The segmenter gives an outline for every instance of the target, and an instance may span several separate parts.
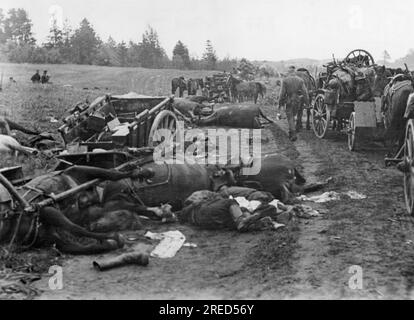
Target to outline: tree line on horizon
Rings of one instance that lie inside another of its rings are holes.
[[[172,59],[170,59],[161,45],[156,30],[150,26],[144,31],[140,42],[129,41],[128,43],[122,41],[118,43],[111,37],[106,41],[102,41],[89,21],[85,17],[78,27],[73,30],[66,20],[62,28],[58,27],[57,21],[53,20],[46,43],[38,44],[33,35],[31,20],[24,9],[9,9],[6,15],[0,8],[0,61],[20,63],[57,64],[65,63],[97,65],[104,66],[157,68],[173,68],[186,70],[221,70],[230,71],[238,66],[239,60],[234,58],[227,57],[219,59],[210,40],[206,40],[206,47],[201,59],[190,56],[188,48],[182,41],[178,40],[172,52]]]

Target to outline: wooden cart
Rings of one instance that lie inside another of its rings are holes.
[[[353,50],[342,62],[333,61],[326,66],[326,71],[321,73],[317,82],[318,86],[311,107],[311,119],[313,131],[318,138],[325,138],[329,129],[340,131],[345,131],[348,136],[348,146],[349,150],[354,151],[358,142],[367,139],[371,140],[383,134],[383,123],[381,111],[381,97],[375,97],[369,101],[356,101],[347,97],[341,96],[338,92],[327,87],[328,82],[335,77],[334,72],[339,69],[343,69],[350,65],[354,68],[367,68],[373,65],[374,61],[371,55],[367,52],[361,49]]]
[[[70,115],[64,119],[64,125],[59,128],[67,149],[71,153],[90,151],[94,149],[99,149],[110,150],[125,147],[141,148],[142,147],[155,147],[158,143],[154,137],[158,129],[169,129],[172,133],[171,139],[178,139],[180,127],[172,105],[173,97],[154,97],[139,95],[134,93],[130,93],[125,95],[119,95],[99,97],[89,105],[82,104],[77,106],[70,111]]]
[[[205,86],[208,90],[208,98],[211,100],[215,99],[219,102],[229,101],[230,95],[230,79],[231,75],[227,73],[219,73],[205,79]]]

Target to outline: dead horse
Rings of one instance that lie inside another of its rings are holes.
[[[56,203],[42,207],[35,206],[46,199],[50,199],[52,194],[59,194],[74,188],[89,181],[96,179],[115,181],[129,177],[133,179],[149,178],[149,172],[138,169],[123,172],[87,166],[74,166],[62,171],[58,171],[39,176],[20,188],[14,189],[19,197],[32,206],[35,210],[25,211],[20,207],[21,211],[15,210],[14,200],[7,188],[0,183],[0,243],[12,243],[25,247],[49,245],[55,244],[57,248],[63,252],[75,254],[91,254],[113,250],[123,246],[123,239],[116,233],[107,234],[91,232],[81,225],[87,225],[92,221],[88,221],[88,209],[99,203],[99,196],[94,186]],[[148,211],[145,206],[135,205],[121,201],[117,203],[110,201],[111,208],[134,210],[137,214],[150,216],[155,214]],[[105,205],[101,208],[105,212]]]
[[[253,105],[233,105],[231,106],[223,107],[215,110],[213,114],[207,117],[197,119],[195,123],[200,126],[219,126],[241,128],[247,128],[258,129],[262,128],[262,124],[260,120],[263,119],[268,123],[275,123],[264,114],[259,106]]]
[[[182,209],[185,199],[195,191],[204,190],[216,191],[224,185],[230,186],[236,183],[233,173],[231,170],[219,165],[211,165],[182,163],[152,162],[154,161],[140,165],[141,169],[155,174],[151,179],[144,179],[140,180],[127,178],[121,180],[108,182],[105,186],[103,193],[103,202],[108,202],[114,200],[124,200],[137,203],[143,203],[148,206],[159,206],[167,203],[171,205],[174,210],[178,210]]]

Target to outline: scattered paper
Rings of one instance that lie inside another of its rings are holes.
[[[304,195],[301,196],[297,199],[304,201],[311,201],[317,203],[323,203],[335,200],[339,200],[340,199],[340,195],[336,192],[334,191],[330,191],[316,196],[308,197]]]
[[[186,239],[184,235],[180,231],[176,230],[174,231],[170,231],[162,233],[153,233],[149,231],[145,234],[145,237],[155,240],[161,240],[159,244],[153,250],[150,255],[153,257],[162,258],[171,258],[175,256],[178,251],[183,245]]]
[[[237,203],[238,203],[240,207],[245,208],[250,212],[254,212],[261,204],[261,202],[256,200],[248,201],[246,198],[242,197],[236,197],[235,199]]]
[[[118,118],[116,118],[112,120],[107,123],[107,125],[109,129],[111,132],[115,131],[117,127],[121,126],[121,124]]]
[[[367,197],[368,196],[359,193],[355,191],[351,190],[352,191],[349,191],[345,193],[344,194],[348,196],[352,199],[360,200],[362,199],[366,199]]]
[[[183,247],[197,248],[197,244],[193,243],[191,243],[187,242],[183,244]]]
[[[304,201],[311,201],[317,203],[323,203],[336,200],[340,200],[341,194],[334,191],[324,192],[323,194],[309,197],[305,195],[302,195],[296,198],[299,200]],[[367,196],[352,190],[345,192],[341,195],[345,195],[352,199],[356,200],[360,200],[368,198],[367,197]]]

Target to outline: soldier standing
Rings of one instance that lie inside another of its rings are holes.
[[[289,138],[292,142],[297,140],[296,131],[300,131],[302,127],[302,119],[298,116],[298,112],[301,107],[301,103],[309,104],[309,98],[307,89],[304,80],[299,77],[295,74],[295,66],[290,66],[287,76],[283,80],[281,86],[279,102],[279,108],[285,105],[287,120],[288,118],[289,132]],[[296,127],[295,124],[295,116],[297,116],[296,123]]]

